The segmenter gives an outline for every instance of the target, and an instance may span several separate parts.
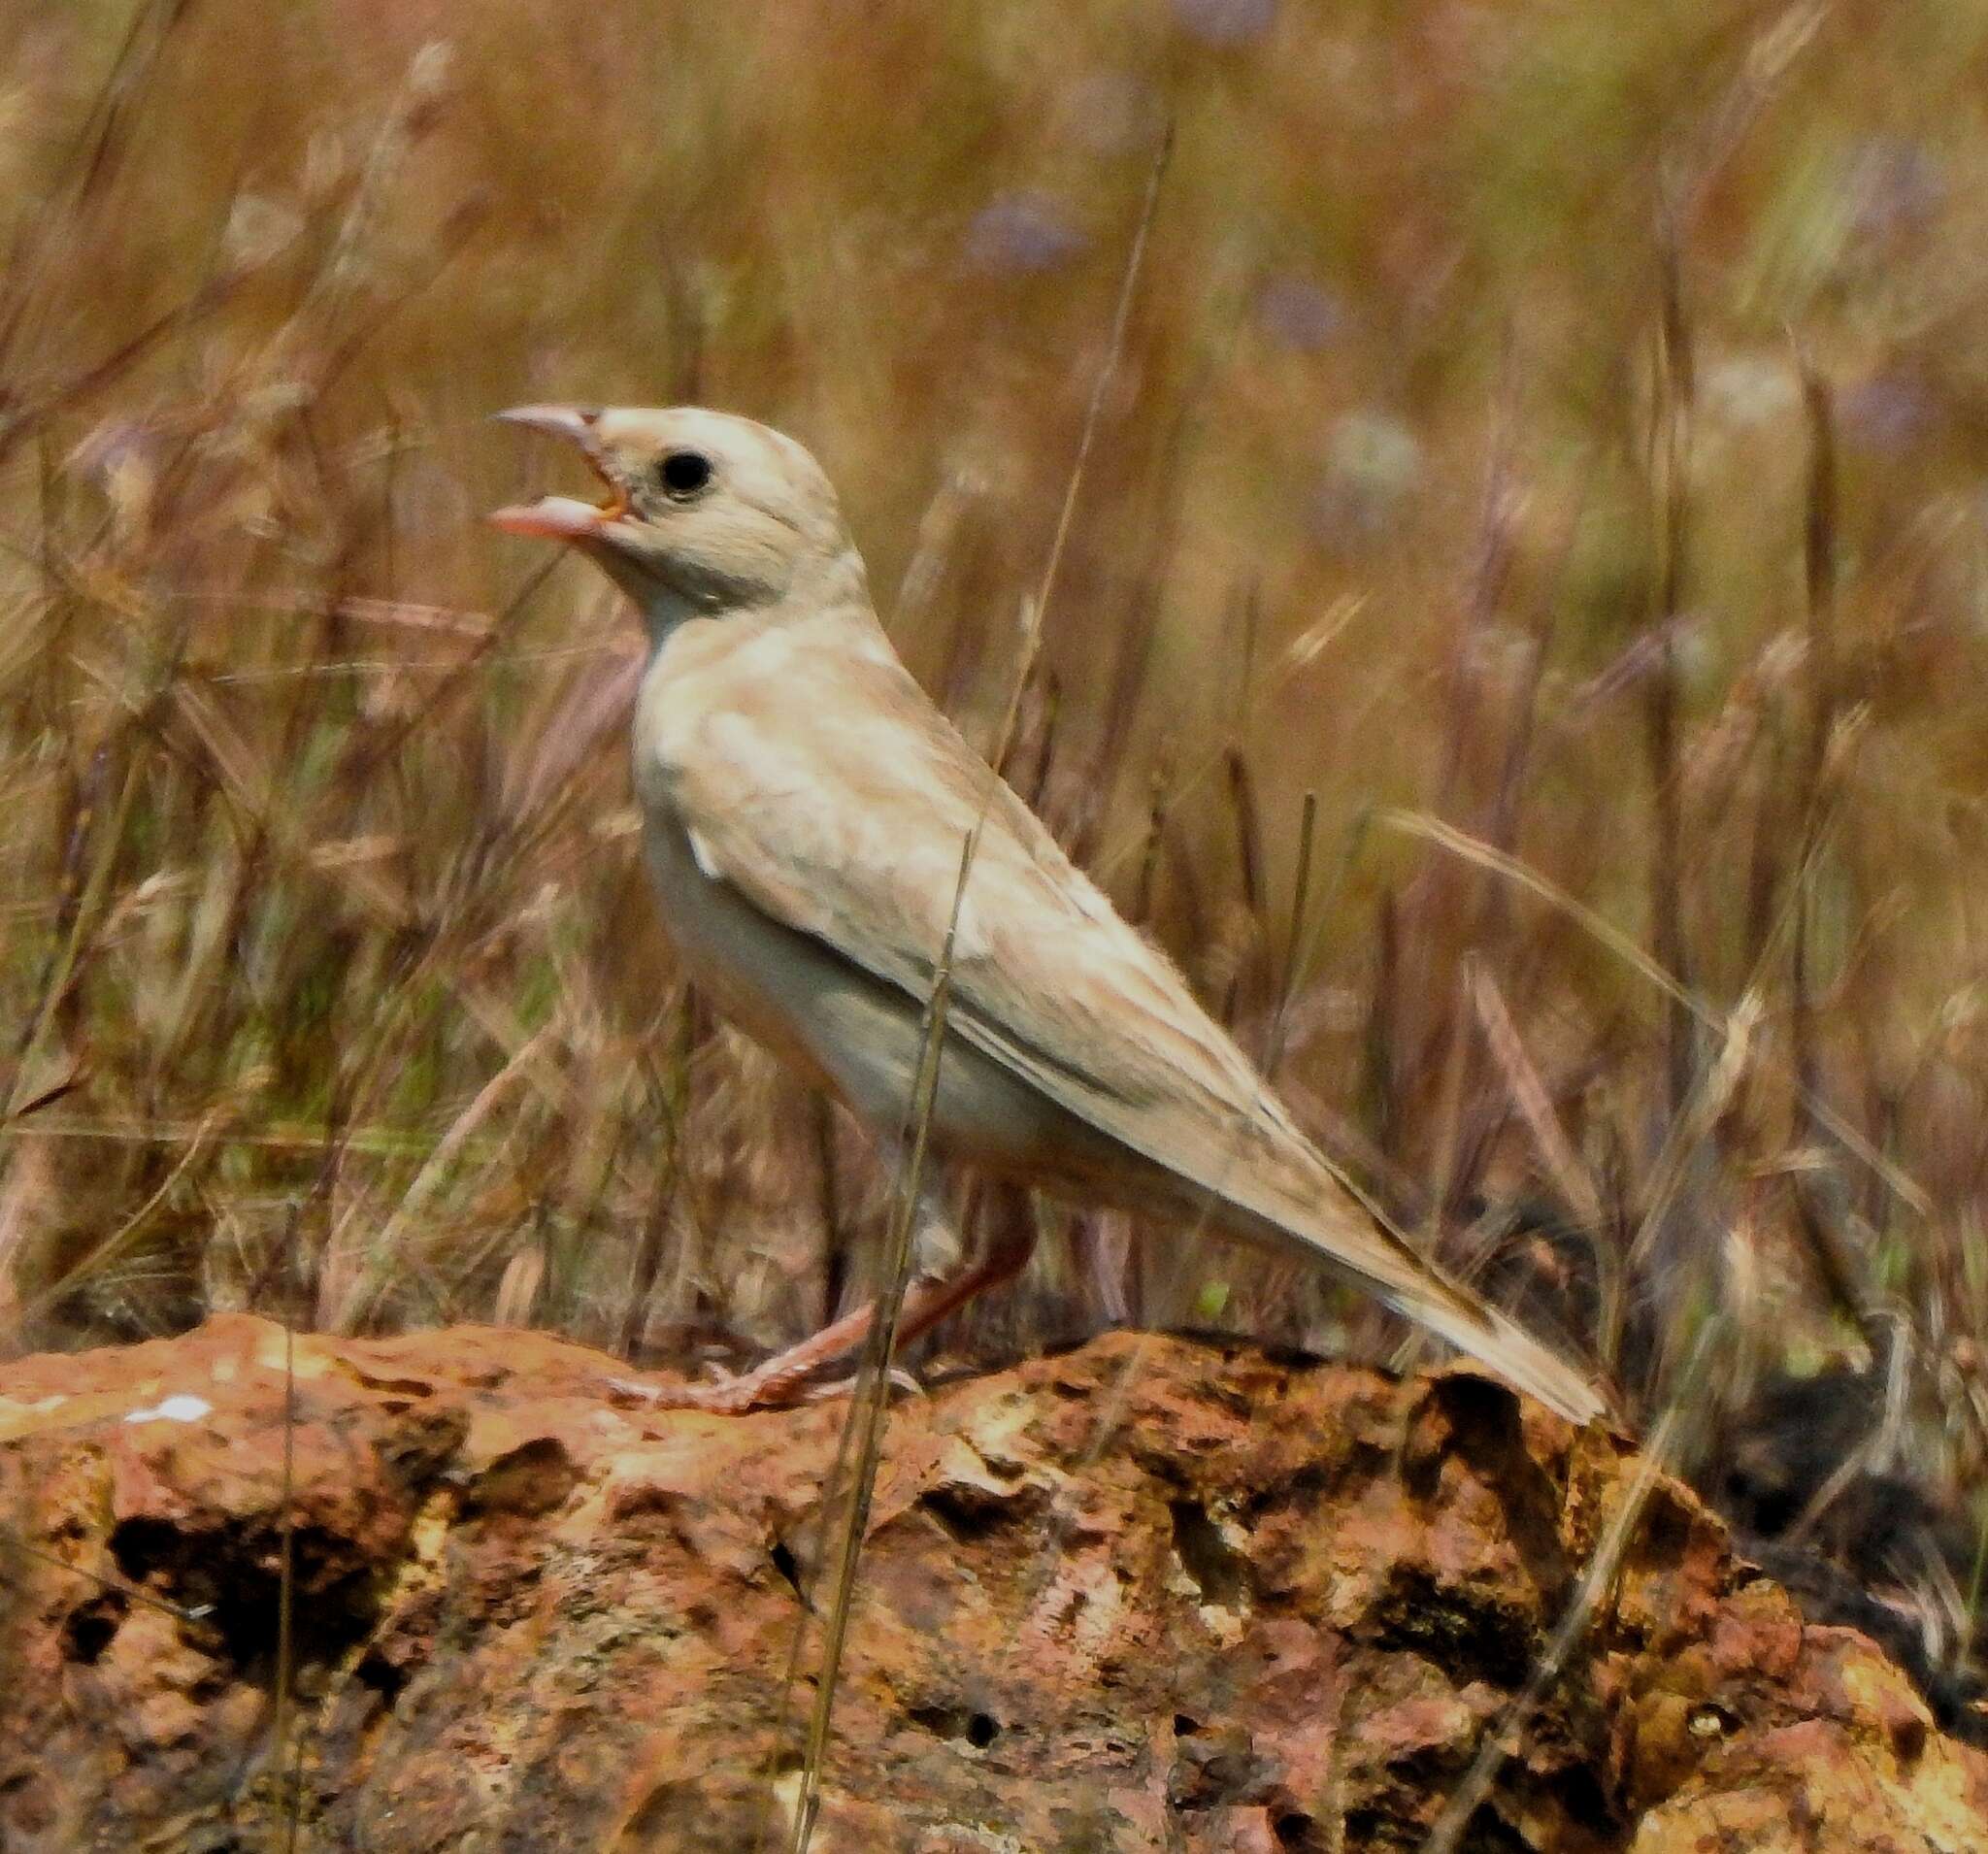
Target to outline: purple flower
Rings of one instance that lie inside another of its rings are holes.
[[[974,268],[987,273],[1033,275],[1062,268],[1082,254],[1089,241],[1072,222],[1062,207],[1048,196],[1029,190],[998,195],[977,214],[966,234],[966,260]]]
[[[1945,200],[1948,182],[1937,159],[1920,144],[1901,137],[1873,137],[1861,146],[1850,167],[1851,215],[1855,231],[1867,237],[1882,238],[1919,229],[1932,219]]]
[[[1256,315],[1267,335],[1284,347],[1302,350],[1315,350],[1328,345],[1342,333],[1348,317],[1341,298],[1297,276],[1284,273],[1266,281],[1256,300]]]
[[[1924,381],[1908,372],[1895,371],[1878,374],[1841,394],[1837,405],[1842,428],[1850,442],[1880,452],[1896,452],[1907,449],[1926,435],[1938,418],[1939,411],[1936,398]]]
[[[1184,31],[1209,45],[1221,47],[1239,46],[1265,33],[1275,21],[1278,0],[1171,0],[1175,17]]]

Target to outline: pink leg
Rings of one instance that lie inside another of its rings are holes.
[[[660,1407],[695,1407],[740,1414],[756,1407],[785,1407],[801,1401],[806,1380],[822,1368],[857,1353],[870,1336],[877,1307],[874,1301],[744,1374],[714,1384],[675,1386],[664,1390],[620,1381],[617,1386]],[[994,1238],[984,1257],[949,1275],[916,1279],[908,1287],[899,1316],[897,1344],[905,1346],[971,1299],[1014,1277],[1025,1265],[1037,1241],[1034,1217],[1026,1193],[1016,1186],[995,1185]]]

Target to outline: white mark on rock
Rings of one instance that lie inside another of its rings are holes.
[[[191,1394],[176,1394],[163,1399],[156,1407],[130,1411],[123,1420],[126,1424],[133,1424],[160,1420],[187,1423],[197,1422],[212,1413],[213,1407],[202,1398]]]

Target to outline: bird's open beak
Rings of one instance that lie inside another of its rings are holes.
[[[507,533],[569,541],[592,538],[626,512],[627,498],[605,467],[592,430],[597,414],[580,408],[536,404],[495,414],[497,419],[552,434],[572,442],[611,492],[608,502],[598,505],[568,496],[548,496],[532,503],[508,506],[494,511],[485,519]]]

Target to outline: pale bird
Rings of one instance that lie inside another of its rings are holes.
[[[500,529],[568,542],[606,572],[641,612],[650,648],[636,706],[632,757],[646,856],[679,957],[722,1010],[810,1079],[831,1090],[887,1145],[901,1135],[968,834],[985,817],[960,914],[931,1140],[938,1152],[1002,1181],[1173,1219],[1324,1264],[1577,1422],[1604,1412],[1594,1382],[1365,1212],[1237,1044],[1198,1004],[1179,971],[1132,927],[931,702],[897,658],[873,609],[864,567],[826,475],[800,443],[753,421],[712,411],[533,407],[500,416],[572,441],[610,491],[602,504],[558,495],[493,513]],[[813,1371],[859,1346],[871,1322],[867,1308],[743,1377],[678,1396],[724,1409],[790,1400]],[[913,1280],[899,1329],[906,1340],[1023,1265],[1029,1239],[1011,1230],[980,1262]]]

